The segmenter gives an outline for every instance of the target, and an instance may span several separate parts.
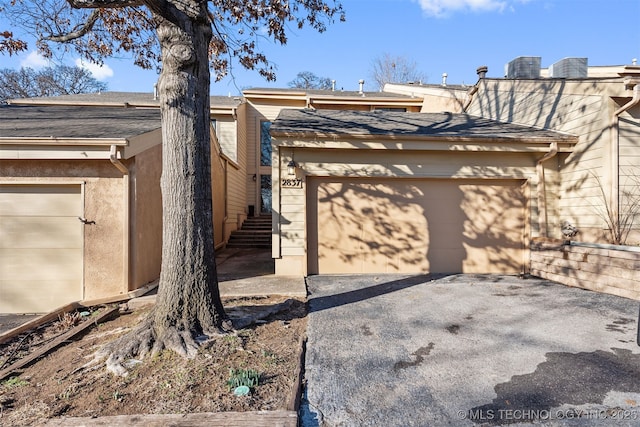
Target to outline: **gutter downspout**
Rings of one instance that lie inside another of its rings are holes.
[[[556,156],[558,152],[558,146],[557,142],[552,142],[550,145],[549,150],[537,163],[536,168],[538,179],[537,193],[538,201],[539,223],[540,232],[542,237],[548,237],[548,220],[547,207],[546,186],[544,168],[543,163],[548,160]]]
[[[640,103],[640,84],[635,84],[633,88],[633,97],[630,101],[614,112],[611,125],[611,142],[610,146],[611,166],[611,175],[612,175],[610,191],[611,191],[610,204],[611,211],[614,212],[615,217],[614,219],[619,222],[620,193],[619,189],[620,185],[619,156],[619,115]]]
[[[129,260],[130,254],[130,234],[129,230],[130,224],[130,177],[129,170],[118,158],[117,145],[111,145],[110,150],[110,161],[119,171],[123,173],[124,212],[123,217],[123,274],[126,288],[126,292],[130,292],[130,264]]]

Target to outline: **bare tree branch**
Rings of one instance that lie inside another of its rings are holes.
[[[141,0],[67,0],[72,7],[81,9],[84,8],[96,9],[99,8],[115,8],[134,7],[143,5],[145,3]]]
[[[85,69],[78,67],[62,66],[48,67],[41,70],[36,70],[29,68],[23,68],[19,70],[7,69],[0,69],[0,103],[9,99],[75,94],[104,91],[108,88],[106,83],[97,80]]]
[[[379,85],[379,89],[382,89],[386,83],[405,83],[411,81],[427,82],[427,75],[417,70],[417,64],[413,61],[401,56],[393,56],[386,53],[374,59],[372,63],[371,76],[375,82]]]
[[[100,17],[100,13],[98,9],[94,9],[91,13],[87,18],[87,20],[78,28],[73,31],[63,34],[53,34],[48,36],[42,37],[46,40],[57,42],[68,42],[82,37],[92,30],[95,24]]]

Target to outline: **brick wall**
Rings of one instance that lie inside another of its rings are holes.
[[[531,244],[531,274],[543,278],[567,285],[620,296],[640,300],[640,251],[635,248],[625,249],[611,245],[590,245],[573,242],[567,244],[561,240],[552,239],[534,238]]]

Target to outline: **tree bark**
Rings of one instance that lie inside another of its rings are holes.
[[[208,51],[211,29],[206,12],[206,2],[188,1],[170,11],[171,20],[157,17],[158,25],[157,32],[162,51],[162,69],[158,83],[162,119],[163,165],[161,184],[163,211],[163,238],[161,271],[156,304],[149,317],[130,333],[108,345],[99,352],[98,357],[107,357],[107,368],[117,374],[126,375],[126,361],[131,358],[170,349],[189,358],[196,355],[199,337],[222,332],[227,318],[219,295],[213,237],[213,218],[210,163],[210,78]]]
[[[161,181],[163,204],[163,242],[161,276],[155,314],[155,327],[160,335],[173,328],[204,334],[219,331],[225,316],[219,293],[214,250],[210,154],[210,77],[208,52],[211,30],[205,11],[206,3],[194,4],[203,7],[196,19],[186,19],[179,26],[162,19],[157,31],[162,51],[162,70],[158,84],[162,121],[163,149],[163,169]]]

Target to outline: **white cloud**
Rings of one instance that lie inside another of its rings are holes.
[[[427,15],[437,17],[445,17],[460,11],[484,12],[489,11],[496,11],[501,12],[505,10],[510,3],[522,3],[528,0],[440,0],[415,0]]]
[[[78,58],[75,61],[76,66],[83,68],[89,71],[96,80],[102,81],[106,80],[114,75],[113,69],[110,68],[107,64],[99,65],[89,62],[85,62]]]
[[[31,51],[27,56],[20,61],[20,67],[26,67],[34,69],[39,69],[47,67],[51,65],[49,61],[45,58],[35,51]]]

